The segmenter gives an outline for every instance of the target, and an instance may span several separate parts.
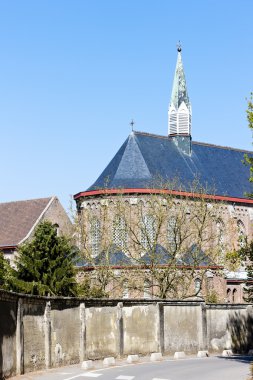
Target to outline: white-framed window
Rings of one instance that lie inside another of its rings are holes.
[[[151,249],[155,241],[156,233],[156,225],[155,218],[151,215],[145,215],[143,219],[142,233],[141,240],[142,246],[146,249]]]
[[[55,227],[56,235],[59,236],[59,231],[60,233],[59,229],[59,225],[56,223],[54,224],[53,225],[54,229]]]
[[[101,237],[101,229],[100,222],[97,218],[93,218],[91,222],[91,246],[92,256],[96,256],[99,252]]]
[[[201,288],[201,280],[198,278],[196,278],[194,282],[195,288],[195,293],[198,294],[200,292]]]
[[[246,243],[246,238],[245,227],[242,221],[240,220],[238,220],[237,223],[238,239],[239,245],[240,247],[244,247]]]
[[[127,228],[125,219],[121,216],[116,216],[113,222],[113,243],[118,247],[122,249],[126,248],[127,242]]]

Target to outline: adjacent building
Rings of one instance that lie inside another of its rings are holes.
[[[70,235],[72,226],[69,217],[60,203],[57,197],[53,196],[52,197],[10,202],[4,203],[0,203],[0,251],[4,252],[4,257],[9,260],[12,265],[13,263],[17,248],[21,244],[32,238],[35,229],[38,224],[44,220],[48,220],[54,224],[59,234],[63,234]]]

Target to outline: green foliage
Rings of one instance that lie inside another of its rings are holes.
[[[241,248],[239,252],[241,256],[242,261],[246,264],[247,268],[247,276],[248,280],[244,289],[245,297],[244,295],[244,300],[247,302],[253,302],[253,241],[252,241],[244,247]]]
[[[13,289],[9,286],[9,279],[10,275],[12,272],[13,271],[9,263],[4,257],[3,253],[1,251],[0,253],[0,288],[2,289],[9,290]]]
[[[249,243],[246,242],[245,246],[240,249],[239,253],[241,256],[242,262],[243,260],[247,267],[247,273],[248,281],[244,290],[246,294],[244,298],[246,302],[253,302],[253,240]],[[253,92],[251,92],[250,97],[248,101],[248,107],[246,111],[247,115],[248,125],[253,134]],[[244,163],[250,166],[250,176],[249,181],[253,183],[253,157],[251,157],[246,154],[244,157],[245,158]],[[253,193],[246,195],[253,197]],[[252,285],[251,283],[252,280]]]
[[[2,252],[0,252],[0,288],[3,288],[5,281],[5,260],[3,256]]]
[[[238,270],[241,264],[241,253],[235,250],[230,251],[226,252],[225,259],[226,264],[226,268],[231,271],[235,271]]]
[[[101,286],[92,286],[91,283],[90,279],[87,277],[81,283],[77,285],[77,294],[79,297],[90,298],[107,298],[108,296],[108,294],[104,291],[103,290]]]
[[[57,236],[57,232],[52,223],[48,221],[44,221],[36,228],[33,240],[25,243],[18,248],[18,256],[16,260],[16,270],[12,270],[9,281],[12,290],[19,292],[23,292],[28,294],[39,295],[76,296],[77,290],[73,261],[74,260],[75,252],[68,239],[63,236]]]
[[[250,95],[250,99],[248,101],[248,107],[246,111],[247,115],[248,125],[252,132],[253,134],[253,91]],[[244,163],[250,166],[250,176],[249,181],[252,182],[253,182],[253,158],[246,154],[244,157]],[[253,197],[253,194],[249,194],[247,195]]]
[[[207,296],[205,298],[206,303],[212,303],[214,304],[219,303],[219,299],[218,294],[213,288],[212,290],[208,292]]]

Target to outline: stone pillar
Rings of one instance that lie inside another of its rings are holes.
[[[121,302],[120,301],[117,305],[117,329],[118,333],[117,344],[117,349],[116,347],[118,357],[122,357],[124,352],[124,337],[123,314],[123,303]]]
[[[45,363],[46,369],[49,369],[51,366],[51,306],[50,301],[45,303],[47,304],[46,305],[44,315],[44,326],[45,344]]]
[[[81,303],[80,306],[80,362],[83,362],[86,358],[86,322],[85,303]]]
[[[201,310],[201,322],[200,320],[201,325],[199,331],[199,350],[208,350],[207,333],[207,322],[206,309],[206,305],[204,302],[200,304]]]
[[[158,302],[157,304],[158,320],[157,336],[158,346],[158,352],[164,353],[164,307],[163,303]]]
[[[24,373],[24,337],[23,316],[23,301],[20,297],[18,300],[17,316],[16,337],[16,367],[17,375],[25,374]]]

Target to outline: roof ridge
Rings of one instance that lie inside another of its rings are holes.
[[[192,144],[199,145],[214,147],[222,149],[238,151],[248,153],[253,153],[253,151],[248,150],[244,149],[237,148],[226,146],[218,145],[210,143],[200,142],[196,141],[192,141]],[[151,133],[139,131],[134,131],[134,134],[148,136],[156,138],[168,139],[171,140],[170,136],[165,136]]]
[[[0,205],[13,203],[17,203],[28,202],[39,200],[48,200],[48,201],[56,196],[51,196],[49,197],[35,198],[31,199],[19,200],[15,201],[1,202],[0,201]]]
[[[147,136],[158,138],[168,139],[168,136],[159,135],[146,132],[138,131],[134,131],[134,134],[144,135]]]
[[[236,148],[228,146],[216,145],[216,144],[200,142],[196,141],[192,141],[193,144],[198,145],[208,146],[222,149],[231,150],[242,152],[249,153],[253,153],[253,151],[247,150],[246,149]]]

